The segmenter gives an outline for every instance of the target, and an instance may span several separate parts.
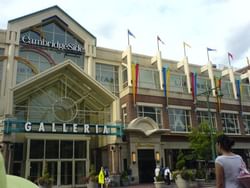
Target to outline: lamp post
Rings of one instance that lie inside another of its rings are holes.
[[[205,95],[206,97],[206,101],[208,112],[208,119],[209,119],[208,121],[210,129],[210,139],[211,143],[212,159],[214,162],[215,158],[215,151],[213,135],[214,131],[214,128],[212,124],[212,116],[210,108],[210,100],[209,102],[211,92],[214,90],[215,90],[219,89],[218,93],[218,97],[222,97],[223,95],[221,93],[220,88],[216,87],[214,88],[206,87],[206,91],[196,95],[198,96]]]

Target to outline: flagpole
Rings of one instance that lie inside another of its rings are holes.
[[[185,46],[185,42],[183,42],[184,52],[184,57],[186,57],[186,51]]]
[[[127,38],[128,36],[128,46],[130,46],[129,35],[129,31],[127,31],[127,36],[128,34]]]
[[[157,46],[159,52],[159,40],[157,36]]]
[[[208,49],[207,47],[207,54],[208,62],[210,62]]]
[[[228,53],[228,57],[229,67],[231,67],[230,56]]]

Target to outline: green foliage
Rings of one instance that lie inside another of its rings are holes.
[[[121,175],[121,179],[127,181],[128,181],[128,175],[127,171],[123,171]]]
[[[156,182],[160,182],[164,181],[164,177],[163,179],[162,175],[157,175],[159,176],[156,176],[155,180]]]
[[[211,130],[208,124],[208,122],[202,122],[199,126],[198,128],[193,128],[192,131],[189,136],[190,147],[193,151],[193,158],[197,160],[205,160],[207,161],[211,159],[212,158],[211,147]]]
[[[181,170],[184,168],[186,160],[185,161],[185,157],[182,151],[180,150],[177,157],[176,169]]]
[[[90,182],[88,181],[97,182],[98,182],[98,175],[95,169],[95,167],[92,163],[90,166],[89,173],[89,175],[88,176],[84,176],[82,179],[83,183],[86,184]]]
[[[41,185],[45,187],[52,187],[53,182],[53,178],[49,175],[47,163],[46,162],[43,176],[39,177],[37,181],[39,185]]]

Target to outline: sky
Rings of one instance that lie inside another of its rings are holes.
[[[250,1],[246,0],[69,0],[0,0],[1,11],[0,12],[0,29],[6,29],[8,21],[52,6],[57,5],[87,30],[97,38],[97,46],[124,51],[128,46],[128,39],[127,30],[129,29],[136,38],[130,37],[130,43],[133,53],[155,56],[157,52],[157,34],[165,44],[159,43],[159,48],[164,59],[169,59],[179,61],[183,59],[184,55],[183,42],[189,44],[192,48],[186,47],[186,53],[191,64],[205,65],[208,61],[207,52],[207,47],[217,50],[215,51],[209,51],[209,59],[220,68],[229,66],[228,56],[228,52],[232,54],[233,58],[230,62],[235,69],[247,66],[246,56],[250,57],[250,18],[249,13]]]

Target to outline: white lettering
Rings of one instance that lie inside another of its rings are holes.
[[[77,128],[77,124],[74,123],[73,126],[73,132],[76,133],[78,132]]]
[[[95,125],[96,134],[98,134],[99,130],[98,125]]]
[[[106,125],[104,125],[103,128],[103,134],[108,134],[109,132],[109,131]]]
[[[37,131],[41,132],[45,132],[45,129],[44,124],[45,123],[41,122],[39,128],[39,130]]]
[[[57,132],[55,127],[55,123],[52,123],[52,132]]]
[[[25,125],[25,130],[26,132],[30,132],[32,130],[32,126],[31,122],[26,122]]]
[[[67,132],[66,123],[63,123],[63,132]]]
[[[54,42],[53,40],[51,41],[47,41],[44,39],[33,39],[26,35],[22,36],[21,40],[22,43],[35,45],[39,46],[55,48],[59,50],[65,50],[74,51],[80,53],[81,53],[85,50],[78,44],[74,44],[70,43],[64,44],[66,43],[59,43],[59,41]]]
[[[84,127],[84,133],[90,133],[89,128],[89,124],[85,124]]]

